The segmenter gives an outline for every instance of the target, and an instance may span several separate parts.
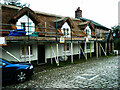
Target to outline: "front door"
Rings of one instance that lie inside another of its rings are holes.
[[[39,64],[44,63],[45,63],[45,45],[38,45],[38,62]]]

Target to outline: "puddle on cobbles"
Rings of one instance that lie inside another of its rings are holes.
[[[86,74],[80,76],[83,77],[87,79],[88,80],[92,80],[98,76],[99,75],[91,75],[87,74],[85,75]]]

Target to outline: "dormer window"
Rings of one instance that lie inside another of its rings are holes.
[[[88,38],[91,38],[91,28],[90,30],[89,26],[87,26],[84,31],[85,31],[88,36]]]
[[[70,37],[71,35],[71,29],[67,22],[66,22],[62,25],[61,29],[62,33],[63,33],[64,37]]]
[[[35,30],[35,25],[33,21],[26,15],[23,16],[18,20],[16,24],[18,30],[19,29],[24,29],[26,31],[26,35],[32,34]],[[29,19],[29,20],[28,21],[28,19]]]
[[[65,37],[69,35],[70,35],[69,30],[68,28],[63,28],[63,33]]]

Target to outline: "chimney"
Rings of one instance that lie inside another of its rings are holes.
[[[81,11],[79,6],[75,12],[75,18],[82,17],[82,9]]]

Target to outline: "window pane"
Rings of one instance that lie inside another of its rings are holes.
[[[21,23],[21,29],[27,30],[26,29],[25,27],[26,27],[25,24],[26,23]]]
[[[66,35],[65,28],[63,28],[64,35]]]
[[[90,49],[90,43],[87,43],[87,49]]]
[[[67,27],[67,35],[69,35],[69,29]]]
[[[69,50],[69,44],[67,42],[67,50]]]
[[[64,51],[70,51],[69,50],[69,44],[67,43],[68,44],[64,44]],[[67,50],[65,50],[65,49],[66,49]]]
[[[32,45],[29,45],[29,46],[27,44],[26,48],[26,55],[29,55],[29,47],[30,46],[30,55],[32,55]],[[22,50],[22,55],[24,55],[25,53],[25,49],[23,45]]]

